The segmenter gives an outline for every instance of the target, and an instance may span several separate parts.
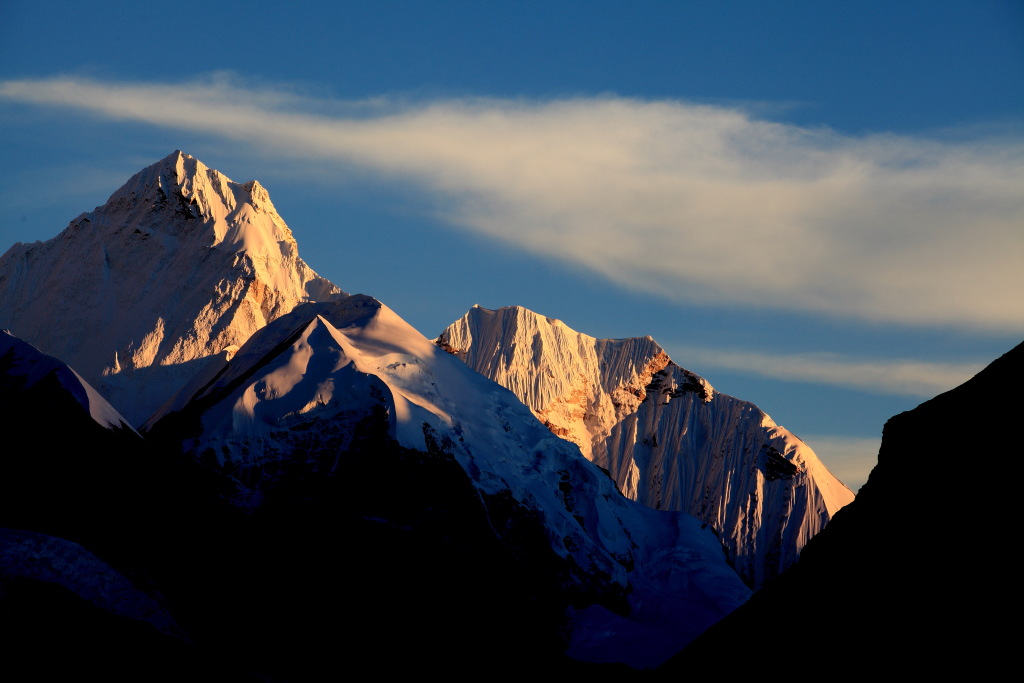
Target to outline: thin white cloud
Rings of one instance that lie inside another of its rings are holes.
[[[1024,142],[1018,139],[951,142],[884,135],[857,137],[759,120],[735,108],[604,97],[541,102],[485,99],[403,103],[315,100],[284,91],[245,88],[222,76],[186,84],[101,83],[77,78],[0,82],[0,97],[40,105],[78,108],[111,119],[140,121],[232,139],[277,155],[336,162],[340,167],[373,173],[433,193],[449,222],[529,250],[586,266],[626,287],[683,302],[775,308],[879,322],[952,326],[1003,331],[1024,331]]]
[[[671,355],[676,362],[688,368],[717,368],[743,372],[768,378],[813,383],[863,391],[871,393],[929,398],[954,388],[965,382],[983,369],[987,363],[968,364],[934,363],[905,360],[888,360],[884,361],[850,358],[835,353],[771,354],[741,351],[733,351],[677,345],[671,347]]]

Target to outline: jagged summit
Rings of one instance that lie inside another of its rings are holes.
[[[539,314],[520,306],[508,306],[492,310],[476,305],[462,319],[451,325],[437,338],[437,343],[478,371],[510,389],[555,433],[577,444],[588,458],[593,459],[595,442],[602,430],[635,409],[653,374],[662,370],[670,363],[668,353],[650,336],[616,340],[595,338],[575,331],[559,320]],[[708,382],[693,375],[707,401],[715,391]]]
[[[303,302],[329,300],[347,295],[339,287],[316,274],[300,257],[290,229],[276,211],[265,189],[255,181],[240,184],[179,150],[135,174],[100,207],[76,217],[65,230],[49,241],[15,245],[0,258],[0,326],[73,367],[135,425],[141,425],[170,394],[197,372],[203,360],[231,346],[240,346],[253,332]],[[51,311],[61,311],[63,325],[53,325]],[[81,329],[95,331],[83,337]]]
[[[715,391],[710,382],[675,363],[651,336],[601,340],[573,330],[561,322],[517,306],[491,310],[477,306],[442,332],[434,342],[484,375],[513,391],[553,433],[577,444],[586,457],[609,472],[623,494],[656,509],[683,510],[708,523],[721,535],[732,563],[751,586],[756,588],[794,563],[806,541],[820,531],[835,512],[854,499],[854,494],[830,473],[811,448],[752,404]]]
[[[141,220],[156,207],[169,205],[188,221],[198,219],[197,227],[206,228],[210,246],[236,250],[260,251],[277,246],[285,254],[292,255],[296,250],[296,243],[291,231],[277,212],[266,189],[255,180],[237,184],[219,171],[210,168],[194,157],[177,150],[161,160],[141,170],[111,196],[103,209],[127,214],[129,221]],[[152,227],[159,231],[164,224],[154,222]]]

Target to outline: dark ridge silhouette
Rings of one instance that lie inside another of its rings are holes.
[[[875,671],[876,663],[884,662],[886,671],[916,674],[969,672],[972,677],[1001,676],[1016,651],[1011,639],[1020,596],[1006,546],[1014,541],[1013,513],[1006,508],[1017,498],[1016,464],[1022,454],[1019,433],[1024,406],[1024,346],[1019,344],[965,383],[891,419],[885,424],[878,462],[854,502],[839,511],[826,528],[808,543],[797,562],[659,668],[658,675],[675,677],[710,666],[733,677],[764,672],[767,658],[789,659],[810,670],[824,665],[854,676]],[[752,651],[764,656],[737,656]]]

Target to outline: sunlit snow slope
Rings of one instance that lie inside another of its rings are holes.
[[[304,301],[326,300],[344,293],[315,273],[299,258],[295,240],[259,182],[237,183],[178,150],[136,174],[102,206],[76,217],[62,233],[44,242],[16,243],[0,259],[0,326],[74,368],[134,425],[141,425],[160,404],[197,370],[201,360],[231,345],[240,345],[257,329]],[[60,324],[54,324],[54,311],[60,311]]]
[[[653,508],[685,511],[709,523],[722,536],[731,560],[747,582],[756,588],[792,564],[807,541],[822,529],[836,511],[854,499],[854,494],[830,473],[808,446],[752,404],[717,392],[705,379],[677,365],[652,338],[598,339],[574,331],[561,322],[517,306],[491,310],[476,306],[442,333],[435,342],[479,372],[512,390],[552,432],[577,444],[590,460],[609,471],[623,494]]]
[[[228,472],[236,485],[235,504],[254,510],[284,475],[291,471],[345,473],[339,456],[352,449],[354,441],[380,431],[403,446],[445,457],[455,457],[484,499],[502,499],[509,495],[525,513],[539,515],[553,552],[574,569],[577,581],[618,585],[616,593],[626,596],[631,610],[627,618],[596,605],[571,615],[574,655],[586,661],[624,662],[642,668],[656,665],[746,599],[750,590],[727,564],[718,537],[691,515],[652,509],[623,497],[606,474],[582,457],[578,447],[552,435],[510,391],[475,372],[431,342],[379,301],[361,294],[336,302],[303,305],[256,332],[225,366],[217,378],[191,396],[174,400],[183,410],[170,413],[154,426],[154,433],[172,423],[185,435],[185,449],[211,468]]]

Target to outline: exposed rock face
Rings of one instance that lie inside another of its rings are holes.
[[[462,359],[472,368],[512,390],[552,432],[579,445],[586,457],[609,472],[623,494],[656,509],[683,510],[710,524],[720,534],[731,561],[750,586],[758,587],[794,563],[804,545],[855,495],[828,471],[810,448],[752,404],[717,392],[705,379],[675,364],[653,338],[597,339],[574,331],[558,321],[515,306],[492,310],[476,307],[440,334],[435,343]]]
[[[558,320],[544,317],[520,307],[508,307],[493,311],[476,306],[459,321],[448,327],[436,341],[438,345],[457,356],[475,370],[513,391],[553,432],[577,444],[585,456],[603,466],[608,458],[595,455],[595,447],[600,451],[611,426],[635,411],[655,373],[664,369],[669,362],[668,356],[650,337],[625,340],[598,340],[570,329]]]
[[[59,235],[45,242],[15,244],[0,259],[0,325],[45,353],[62,359],[97,389],[134,425],[141,425],[169,394],[195,373],[200,360],[246,340],[256,330],[305,301],[329,300],[345,293],[315,273],[299,258],[293,234],[277,213],[265,189],[255,181],[239,184],[184,153],[176,152],[136,174],[102,206],[79,216]],[[39,311],[61,311],[59,323]]]
[[[1024,382],[1024,347],[1022,343],[990,364],[972,379],[886,422],[877,463],[855,501],[838,512],[827,528],[808,543],[798,562],[660,668],[667,680],[728,660],[731,677],[762,676],[764,660],[734,656],[737,644],[757,637],[770,641],[776,634],[800,634],[793,644],[801,665],[834,667],[837,661],[852,663],[851,675],[870,671],[874,662],[884,662],[888,672],[940,678],[952,671],[967,671],[981,679],[998,678],[1017,662],[1017,636],[1006,620],[1013,620],[1018,600],[1014,577],[994,550],[1017,532],[1016,516],[1004,510],[1019,495],[1015,476],[989,480],[964,463],[1000,462],[1014,465],[1019,457],[1020,388]],[[815,620],[828,624],[827,628],[808,628]],[[916,519],[909,526],[899,520]]]

